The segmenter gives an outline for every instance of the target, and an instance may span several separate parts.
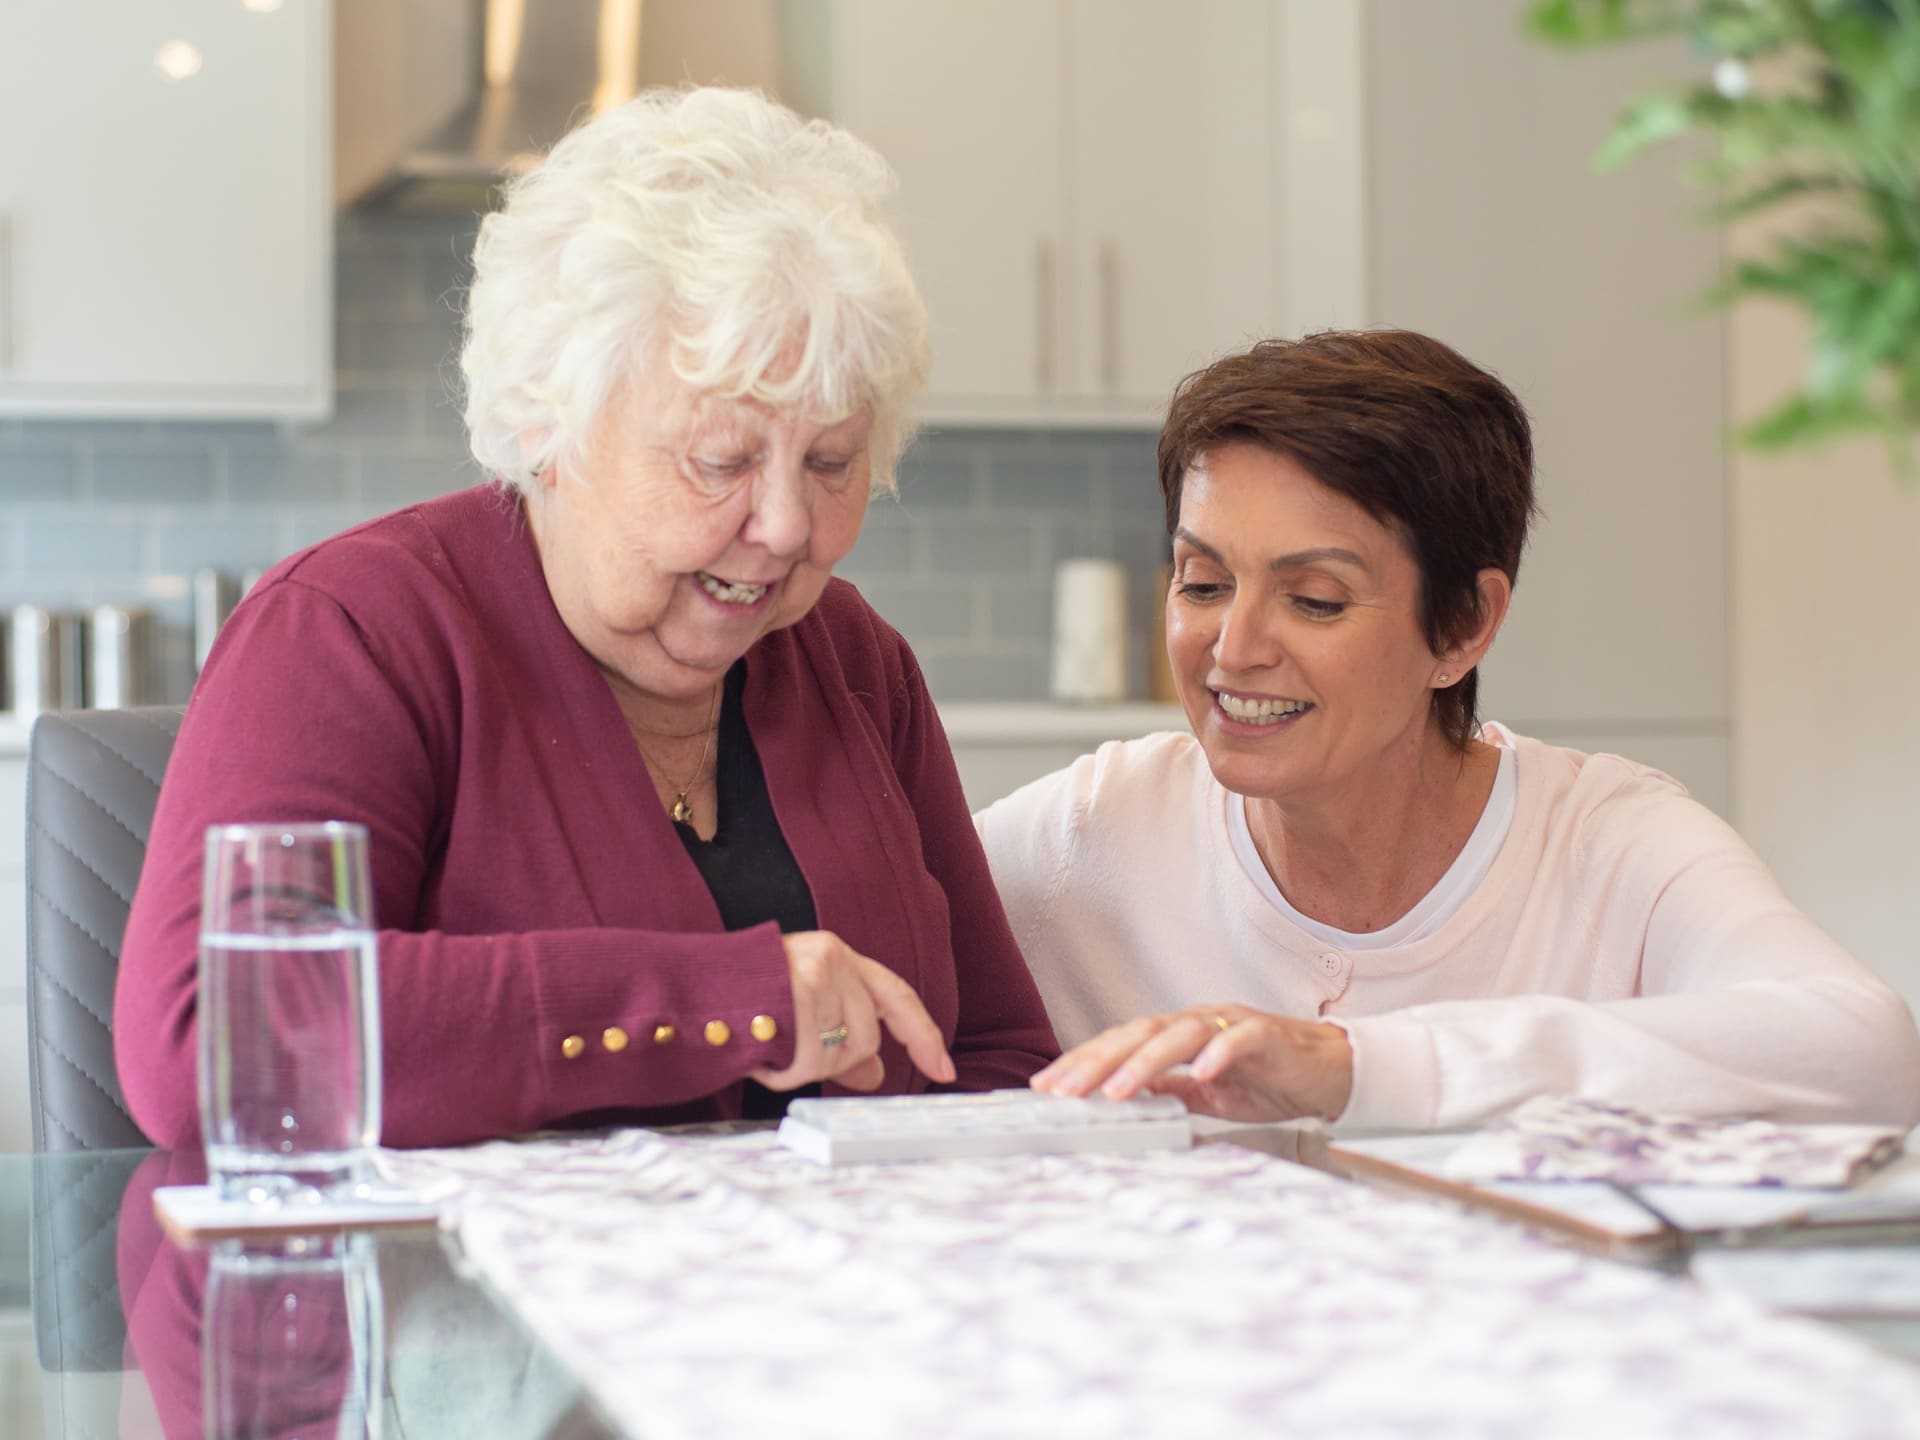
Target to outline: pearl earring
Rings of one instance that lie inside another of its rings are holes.
[[[1450,678],[1448,672],[1440,672],[1437,678],[1440,685],[1445,686],[1448,682]]]

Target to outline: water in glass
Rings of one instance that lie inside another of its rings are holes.
[[[365,830],[357,825],[218,826],[209,831],[199,973],[200,1106],[210,1181],[226,1196],[267,1202],[346,1196],[366,1182],[369,1156],[380,1129],[380,1037],[375,939],[368,898]]]

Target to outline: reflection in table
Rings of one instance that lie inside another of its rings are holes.
[[[430,1228],[183,1249],[166,1238],[153,1213],[150,1193],[161,1184],[199,1184],[205,1175],[199,1155],[116,1151],[0,1156],[0,1214],[10,1222],[9,1245],[0,1254],[0,1290],[17,1308],[31,1290],[31,1313],[3,1331],[7,1359],[0,1367],[0,1430],[11,1436],[186,1437],[287,1434],[492,1437],[610,1437],[571,1377],[481,1286],[459,1272],[442,1237]],[[11,1242],[22,1232],[29,1241],[31,1277],[22,1272],[27,1248]]]

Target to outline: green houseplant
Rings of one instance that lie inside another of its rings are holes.
[[[1800,386],[1741,428],[1740,439],[1756,449],[1787,449],[1857,432],[1876,432],[1887,444],[1897,472],[1910,481],[1916,473],[1914,437],[1920,426],[1920,0],[1530,0],[1526,22],[1535,37],[1569,49],[1683,34],[1701,59],[1698,79],[1677,91],[1643,96],[1628,103],[1595,160],[1602,169],[1618,165],[1654,146],[1689,135],[1705,136],[1708,152],[1691,177],[1712,195],[1709,218],[1717,223],[1769,216],[1762,246],[1731,261],[1723,280],[1702,298],[1722,307],[1750,297],[1772,297],[1803,310],[1810,321],[1810,350]]]

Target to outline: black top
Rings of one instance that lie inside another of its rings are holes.
[[[743,698],[746,669],[744,660],[735,662],[725,678],[716,741],[717,829],[712,841],[702,841],[692,826],[676,822],[676,831],[711,892],[727,931],[741,930],[772,920],[784,934],[817,929],[817,916],[811,892],[779,826],[766,785],[764,773],[744,717]],[[793,1098],[820,1093],[817,1083],[792,1092],[775,1093],[750,1080],[745,1082],[744,1119],[780,1118]]]

